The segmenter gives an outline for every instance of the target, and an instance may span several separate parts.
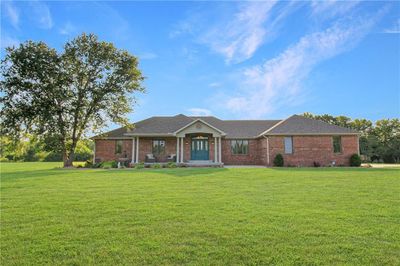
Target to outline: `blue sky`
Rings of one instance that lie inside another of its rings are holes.
[[[125,49],[140,58],[140,67],[147,78],[145,84],[148,92],[136,95],[139,104],[129,119],[136,121],[154,115],[172,115],[180,113],[198,115],[213,115],[226,119],[266,119],[283,118],[296,113],[310,112],[319,114],[326,113],[373,120],[400,117],[400,2],[371,1],[367,2],[351,1],[220,2],[136,2],[54,1],[50,2],[32,1],[1,1],[1,45],[2,55],[6,46],[15,45],[26,40],[41,40],[60,50],[66,41],[83,32],[96,34],[103,40],[112,42],[119,48]]]

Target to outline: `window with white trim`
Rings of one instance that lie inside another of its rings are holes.
[[[341,136],[334,136],[332,137],[333,139],[333,149],[334,153],[341,153],[342,151]]]
[[[165,140],[156,139],[158,140],[152,140],[152,153],[155,155],[163,155],[165,152]]]
[[[289,136],[291,137],[284,137],[284,146],[285,154],[292,154],[293,152],[293,137]]]
[[[123,140],[116,140],[115,145],[115,154],[121,154],[122,152],[123,144]]]
[[[244,155],[248,154],[248,140],[231,140],[231,150],[232,154],[239,155],[239,154]]]

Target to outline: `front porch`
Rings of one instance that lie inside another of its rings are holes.
[[[193,122],[168,136],[157,136],[137,135],[132,138],[131,164],[143,163],[151,165],[156,163],[165,164],[172,161],[179,165],[191,167],[207,166],[212,167],[219,167],[223,165],[222,158],[222,143],[221,138],[225,135],[224,133],[201,120],[196,120]]]

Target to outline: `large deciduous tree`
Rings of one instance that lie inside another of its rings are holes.
[[[134,92],[144,92],[142,82],[144,78],[138,67],[138,59],[126,51],[115,48],[113,44],[101,41],[94,35],[83,34],[66,43],[62,52],[58,52],[42,42],[36,42],[28,41],[15,48],[7,48],[5,56],[1,64],[1,70],[2,78],[0,82],[2,95],[0,99],[1,109],[1,129],[3,134],[17,138],[26,133],[32,133],[42,138],[46,145],[46,149],[62,153],[65,167],[71,166],[74,159],[74,154],[78,141],[89,132],[95,132],[103,127],[110,121],[124,125],[128,123],[126,115],[130,112],[135,101]]]

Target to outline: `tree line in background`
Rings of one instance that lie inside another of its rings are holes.
[[[0,137],[0,143],[1,147],[0,154],[0,161],[4,162],[9,161],[23,161],[27,162],[42,161],[63,161],[63,153],[55,150],[49,152],[44,142],[34,135],[30,135],[26,134],[24,137],[17,141],[11,138],[4,136]],[[92,140],[88,139],[85,139],[78,141],[75,154],[75,159],[78,161],[82,161],[91,160],[93,157],[93,148],[94,144]]]
[[[384,119],[378,120],[374,123],[366,119],[356,119],[352,120],[351,118],[344,116],[334,116],[326,114],[322,115],[316,115],[309,113],[304,113],[303,116],[306,117],[324,121],[331,124],[353,129],[361,133],[360,138],[360,153],[364,162],[373,162],[396,163],[400,163],[400,119]]]

